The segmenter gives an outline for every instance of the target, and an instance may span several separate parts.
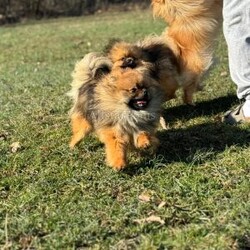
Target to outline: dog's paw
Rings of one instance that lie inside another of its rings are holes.
[[[73,150],[75,146],[76,143],[75,142],[71,140],[69,144],[70,149]]]
[[[124,159],[120,158],[116,158],[114,159],[110,159],[107,161],[107,165],[108,165],[114,169],[114,170],[119,171],[120,171],[126,167],[126,161]]]
[[[150,137],[148,133],[144,132],[143,132],[139,134],[136,139],[135,144],[136,148],[141,149],[147,149],[151,146]]]
[[[159,145],[159,139],[153,135],[149,135],[149,134],[144,132],[139,134],[136,141],[136,145],[135,146],[139,149],[150,155],[154,154],[157,149]]]

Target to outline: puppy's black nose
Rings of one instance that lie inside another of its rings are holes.
[[[128,67],[132,68],[136,67],[135,59],[131,57],[128,57],[124,59],[123,63],[123,67]]]

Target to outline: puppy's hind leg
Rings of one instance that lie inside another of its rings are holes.
[[[73,134],[71,138],[70,145],[71,150],[76,144],[88,134],[92,131],[92,127],[90,123],[80,114],[78,113],[74,113],[76,114],[72,114],[71,119],[72,132]]]

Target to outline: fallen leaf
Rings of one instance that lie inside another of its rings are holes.
[[[160,119],[160,123],[162,131],[163,130],[167,130],[168,128],[166,121],[164,118],[164,117],[161,116]]]
[[[220,72],[222,73],[219,75],[223,77],[228,75],[228,72],[226,71],[222,71],[224,72]]]
[[[16,153],[21,147],[20,142],[15,142],[10,145],[11,151],[11,152]]]
[[[22,247],[22,249],[31,249],[30,246],[31,248],[31,244],[34,237],[30,235],[26,235],[28,236],[21,236],[21,239],[20,237],[19,242]]]
[[[161,201],[159,205],[158,204],[158,209],[160,209],[166,205],[166,202],[165,201]]]
[[[41,145],[40,150],[44,151],[48,151],[49,149],[49,147],[43,146],[42,147]]]
[[[145,202],[149,202],[151,198],[149,194],[147,193],[144,193],[140,194],[138,198],[139,198],[140,201]]]
[[[152,215],[147,218],[141,219],[137,219],[133,221],[139,224],[147,223],[156,222],[160,223],[162,225],[166,224],[164,223],[166,222],[159,217],[159,216]]]
[[[223,121],[223,117],[220,115],[216,115],[214,118],[215,123],[216,122],[220,122],[219,123]]]

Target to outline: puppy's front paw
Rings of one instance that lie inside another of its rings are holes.
[[[146,149],[150,147],[151,145],[150,138],[149,134],[145,132],[141,132],[137,137],[135,142],[135,146],[139,149]]]
[[[75,146],[76,143],[72,140],[71,140],[69,144],[70,149],[73,150]]]
[[[113,168],[114,170],[119,171],[125,168],[126,167],[126,163],[124,159],[120,158],[115,158],[117,159],[114,159],[107,161],[107,164]]]
[[[139,149],[143,150],[147,150],[148,153],[152,154],[156,151],[158,146],[159,146],[159,142],[158,138],[153,135],[151,135],[145,132],[141,132],[137,137],[136,139],[135,146]]]

